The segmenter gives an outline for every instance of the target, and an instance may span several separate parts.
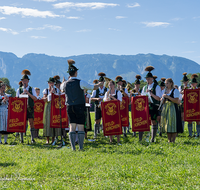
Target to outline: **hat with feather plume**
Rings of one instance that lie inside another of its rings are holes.
[[[30,80],[28,76],[32,75],[31,74],[31,72],[27,69],[26,69],[21,72],[21,76],[22,74],[23,76],[21,80],[27,79]]]
[[[55,75],[53,78],[55,79],[55,84],[60,84],[61,83],[60,78],[60,76],[59,75]]]
[[[147,66],[145,69],[145,71],[149,71],[148,72],[145,78],[153,78],[153,76],[151,72],[153,69],[154,71],[154,67],[152,66]]]
[[[191,78],[191,80],[192,78],[191,83],[199,83],[197,81],[198,75],[196,74],[192,74]]]
[[[123,80],[122,76],[117,76],[115,79],[116,83],[117,83]]]
[[[153,79],[154,83],[158,84],[157,80],[155,79],[159,78],[155,75],[153,75]]]
[[[135,85],[136,84],[140,84],[141,76],[140,75],[136,75]]]
[[[92,82],[95,84],[96,84],[100,81],[97,79],[96,79]]]
[[[69,74],[74,72],[78,70],[74,65],[75,63],[75,61],[71,59],[70,59],[68,60],[67,61],[69,66],[68,69],[67,73],[69,73]]]
[[[166,78],[162,77],[164,78],[161,78],[160,86],[163,87],[165,87],[165,82]]]
[[[99,81],[99,82],[103,82],[104,80],[104,76],[106,76],[106,74],[102,72],[98,73],[98,76],[100,76]]]
[[[188,77],[187,76],[187,72],[184,72],[183,75],[184,75],[182,81],[182,82],[186,82],[189,81]]]

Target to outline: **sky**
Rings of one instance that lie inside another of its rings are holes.
[[[54,56],[67,57],[74,55],[91,54],[103,53],[104,54],[129,55],[135,55],[141,53],[147,54],[151,53],[159,55],[167,54],[165,55],[185,57],[192,60],[200,64],[200,31],[200,0],[127,0],[86,0],[69,1],[63,0],[0,0],[0,51],[13,53],[19,57],[21,57],[28,53],[40,53]]]

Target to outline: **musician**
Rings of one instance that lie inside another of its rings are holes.
[[[107,92],[107,88],[103,86],[105,81],[104,76],[106,76],[105,73],[101,72],[97,75],[101,77],[99,78],[98,82],[101,82],[102,85],[96,90],[93,90],[91,98],[92,99],[90,100],[95,102],[95,117],[94,134],[94,138],[98,137],[97,136],[97,133],[101,132],[100,131],[100,124],[102,115],[101,114],[101,103],[104,97],[106,92]],[[95,82],[94,80],[93,82]]]
[[[120,91],[121,92],[123,97],[128,97],[128,91],[123,84],[124,84],[123,79],[121,76],[117,76],[115,79],[115,83],[116,81],[118,91]],[[123,136],[126,137],[127,137],[126,133],[126,129],[127,127],[122,126],[123,132]]]
[[[149,103],[149,113],[151,117],[152,133],[151,143],[152,142],[154,142],[154,138],[155,139],[158,127],[156,120],[158,115],[158,108],[160,101],[161,96],[162,98],[161,90],[158,84],[154,82],[153,76],[151,72],[153,69],[154,71],[154,67],[150,66],[149,66],[145,68],[145,71],[149,71],[148,72],[146,76],[147,85],[144,86],[142,92],[143,93],[147,93],[149,92],[151,97],[153,101],[153,103]],[[142,138],[143,137],[139,138],[142,139]]]
[[[77,79],[78,72],[78,69],[74,66],[75,62],[75,61],[70,59],[68,62],[69,65],[68,72],[70,76],[69,80],[62,83],[61,88],[61,92],[62,90],[65,92],[66,98],[67,110],[70,126],[70,131],[69,136],[71,144],[72,150],[75,150],[76,127],[78,127],[78,134],[79,150],[83,150],[83,145],[85,134],[84,130],[85,118],[85,106],[84,89],[92,90],[96,90],[97,89],[104,84],[102,83],[104,82],[99,82],[99,83],[95,85],[91,85],[86,82],[82,80]]]
[[[55,93],[54,82],[55,84],[55,79],[52,77],[51,76],[47,82],[48,82],[48,88],[44,89],[43,92],[43,98],[42,98],[45,102],[44,114],[43,119],[44,128],[43,129],[43,136],[48,138],[47,139],[46,144],[49,144],[49,137],[52,137],[52,145],[54,142],[55,132],[54,128],[51,128],[50,125],[50,120],[51,104],[51,94],[54,93]]]
[[[114,81],[110,81],[109,84],[109,89],[106,93],[104,99],[104,101],[116,100],[120,100],[118,101],[122,102],[122,96],[123,96],[121,92],[120,91],[115,89],[115,83]],[[117,141],[118,145],[122,145],[120,143],[120,135],[117,135]],[[111,144],[113,139],[112,136],[109,136],[110,140],[110,142]]]
[[[166,90],[162,97],[162,100],[164,97],[164,103],[161,115],[161,123],[162,127],[164,127],[168,137],[168,142],[172,142],[175,143],[175,138],[176,140],[177,133],[183,133],[181,119],[181,115],[180,111],[178,107],[179,97],[179,92],[178,90],[174,88],[174,83],[172,79],[170,78],[169,78],[165,80]]]
[[[198,76],[197,74],[192,74],[191,78],[192,80],[191,81],[191,85],[190,89],[198,89],[197,84],[198,84],[197,80]],[[192,128],[193,130],[192,126],[192,122],[188,122],[188,127],[189,137],[192,137]],[[200,131],[200,122],[196,122],[197,137],[199,137]],[[195,133],[194,136],[195,138]]]
[[[187,78],[187,73],[185,72],[183,73],[183,77],[182,81],[183,85],[179,86],[179,90],[180,94],[181,94],[179,98],[181,101],[180,107],[181,111],[181,115],[182,121],[183,133],[184,131],[184,123],[185,125],[184,118],[184,89],[188,89],[190,88],[189,81],[188,76]],[[189,127],[191,127],[190,124]]]
[[[8,134],[10,134],[10,132],[7,132],[7,125],[8,109],[8,105],[9,101],[8,103],[9,97],[12,95],[5,93],[6,85],[6,84],[1,81],[0,82],[0,144],[2,144],[1,138],[3,134],[4,136],[4,144],[8,144],[7,142]]]
[[[157,77],[156,75],[153,75],[153,82],[156,84],[158,84],[158,82],[157,79],[156,81]]]
[[[20,95],[28,95],[28,99],[27,114],[27,121],[29,121],[30,128],[31,134],[31,143],[35,143],[34,136],[34,101],[36,101],[37,100],[36,93],[34,88],[28,85],[30,80],[28,76],[28,75],[30,76],[31,74],[29,70],[25,69],[26,70],[23,70],[21,74],[23,75],[22,79],[21,79],[23,86],[23,88],[21,87],[18,88],[16,93],[16,97],[20,97]],[[21,141],[23,144],[23,133],[21,133]]]

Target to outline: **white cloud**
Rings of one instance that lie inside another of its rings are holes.
[[[200,17],[200,16],[196,16],[198,17],[193,17],[193,19],[199,19]]]
[[[31,36],[31,38],[36,39],[43,39],[47,37],[43,36]]]
[[[196,51],[186,51],[181,53],[188,53],[186,54],[190,53],[188,54],[193,53]]]
[[[134,3],[136,4],[128,4],[127,7],[130,8],[140,7],[140,4],[138,3]]]
[[[119,19],[127,18],[128,17],[122,16],[117,16],[114,18]]]
[[[82,29],[84,30],[75,31],[78,32],[91,32],[91,30],[89,29]]]
[[[7,19],[4,17],[0,17],[0,20]]]
[[[146,27],[156,27],[161,26],[166,27],[170,25],[170,23],[164,22],[143,22],[141,23],[146,25]]]
[[[100,9],[108,7],[114,7],[119,6],[119,4],[109,3],[94,2],[88,3],[82,3],[66,2],[62,2],[64,3],[59,3],[52,5],[56,8],[64,8],[68,9],[72,8],[79,9],[85,8],[94,9]]]
[[[182,18],[177,17],[177,18],[170,19],[174,21],[179,21],[184,19]]]
[[[33,1],[37,1],[42,2],[40,1],[49,2],[56,2],[58,0],[35,0]]]
[[[43,18],[50,17],[54,18],[56,17],[60,17],[60,16],[53,13],[49,11],[40,11],[36,9],[25,8],[21,8],[8,6],[0,6],[0,11],[2,14],[9,15],[16,14],[20,14],[24,17],[29,16],[35,17],[39,17]]]
[[[113,28],[108,28],[108,30],[118,31],[122,31],[121,30]]]
[[[47,24],[42,27],[32,28],[27,28],[23,31],[21,32],[28,32],[34,30],[43,30],[48,28],[52,30],[58,31],[62,29],[62,27],[61,26],[49,25]]]
[[[68,16],[70,17],[65,17],[68,19],[82,19],[80,17]]]
[[[13,34],[14,35],[20,34],[19,33],[12,30],[13,29],[5,28],[0,28],[0,32],[1,31]]]

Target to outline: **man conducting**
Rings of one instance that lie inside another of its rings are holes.
[[[83,149],[83,145],[85,134],[84,130],[85,118],[85,104],[84,89],[90,90],[97,89],[101,84],[102,86],[102,82],[99,82],[99,83],[95,85],[91,85],[86,82],[82,80],[77,79],[78,72],[78,69],[74,66],[75,62],[75,61],[71,59],[67,61],[69,65],[68,71],[70,78],[66,81],[62,83],[61,87],[61,91],[64,91],[66,96],[66,100],[67,110],[70,126],[69,136],[71,144],[72,150],[76,150],[75,145],[76,133],[75,131],[77,126],[78,128],[78,135],[79,149],[81,150]]]

